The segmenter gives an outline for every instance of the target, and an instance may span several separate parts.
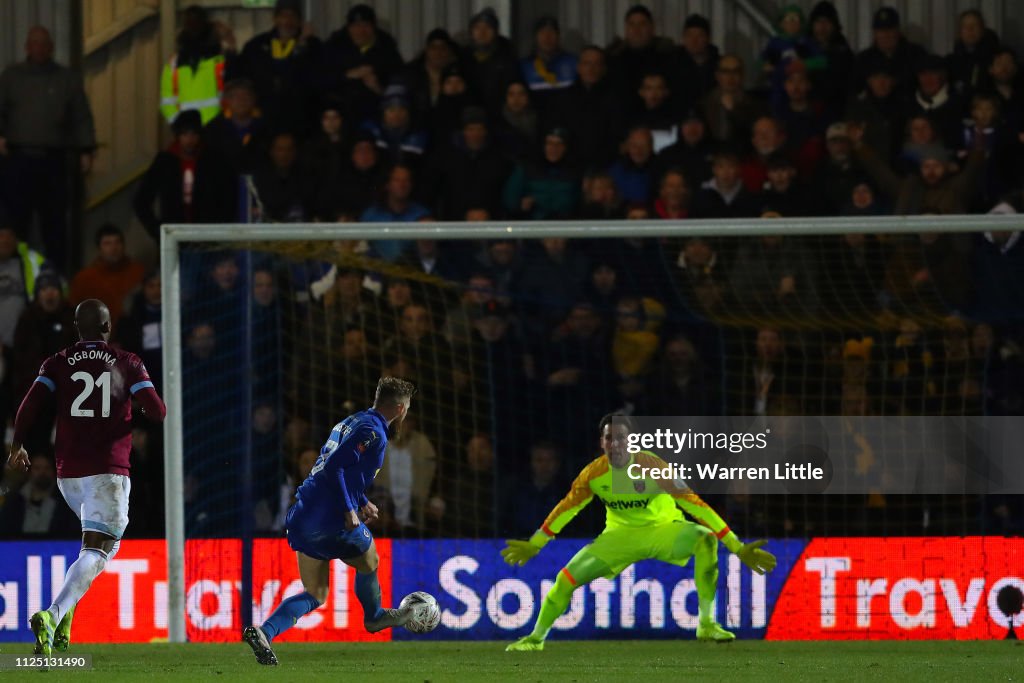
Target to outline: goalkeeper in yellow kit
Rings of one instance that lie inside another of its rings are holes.
[[[586,466],[573,482],[570,492],[550,513],[541,527],[528,541],[509,540],[501,553],[507,563],[520,566],[530,560],[596,496],[606,505],[606,528],[594,541],[580,550],[558,574],[555,583],[543,601],[533,632],[508,646],[507,651],[542,650],[551,625],[567,608],[574,590],[598,578],[612,578],[637,561],[655,559],[682,566],[694,557],[694,575],[698,596],[699,611],[698,640],[725,642],[736,638],[718,624],[712,611],[718,576],[717,544],[719,539],[753,571],[762,574],[775,568],[776,558],[762,548],[766,540],[743,544],[718,515],[681,481],[628,478],[628,466],[634,463],[651,468],[665,467],[665,462],[650,452],[628,453],[627,438],[631,430],[629,418],[613,413],[601,419],[599,426],[602,455]],[[703,524],[696,524],[683,519],[682,509]]]

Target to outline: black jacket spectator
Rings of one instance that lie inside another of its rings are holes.
[[[275,28],[255,36],[246,43],[238,59],[234,61],[232,71],[253,83],[263,114],[274,130],[287,130],[299,135],[307,133],[313,125],[314,101],[316,69],[321,58],[321,42],[317,37],[307,34],[302,25],[301,2],[279,3],[274,14]]]
[[[959,35],[955,43],[953,52],[946,57],[949,76],[949,82],[955,91],[962,96],[968,98],[977,91],[985,89],[990,81],[988,70],[1000,45],[999,37],[993,30],[985,26],[981,13],[976,10],[966,10],[959,15]]]
[[[176,141],[166,150],[159,152],[144,175],[134,197],[133,205],[136,216],[150,235],[159,243],[159,226],[164,223],[216,223],[231,222],[236,216],[237,183],[230,169],[223,164],[215,153],[199,146],[194,157],[190,157],[184,153],[180,142]],[[187,116],[187,112],[178,116],[178,120]],[[159,204],[159,215],[155,209],[155,203]]]
[[[906,39],[899,31],[899,18],[895,11],[890,8],[880,8],[876,13],[873,23],[877,38],[870,47],[860,52],[855,59],[852,77],[849,83],[851,92],[856,93],[862,91],[868,74],[881,65],[893,72],[897,78],[897,87],[901,92],[909,94],[914,89],[916,82],[915,75],[917,66],[926,55],[924,48]],[[898,34],[892,49],[881,49],[877,43],[880,32],[887,32],[896,30]]]
[[[501,204],[501,194],[505,181],[512,169],[512,164],[487,141],[486,116],[481,108],[473,107],[467,109],[462,117],[463,131],[456,146],[440,152],[435,160],[435,173],[427,174],[436,181],[437,215],[443,220],[464,220],[466,212],[473,208],[485,208],[492,216],[498,214]]]
[[[436,27],[427,35],[423,51],[406,66],[401,73],[396,76],[396,82],[403,84],[408,93],[413,119],[422,122],[428,121],[432,110],[441,99],[443,82],[448,67],[458,62],[459,48],[446,30]]]
[[[271,130],[259,112],[252,84],[243,80],[230,83],[225,89],[225,109],[205,126],[202,137],[205,148],[212,156],[238,174],[250,173],[263,161],[269,146]]]
[[[585,169],[605,168],[617,157],[617,146],[625,131],[625,122],[623,101],[612,88],[606,73],[605,54],[600,48],[588,47],[581,52],[577,66],[578,78],[572,86],[558,92],[551,102],[546,115],[550,125],[560,125],[568,129],[571,136],[570,147],[577,162]]]
[[[470,19],[471,42],[463,51],[462,62],[465,66],[468,84],[471,90],[478,96],[491,118],[497,118],[504,102],[507,85],[512,81],[520,79],[520,70],[514,47],[509,39],[498,34],[499,25],[497,17],[492,9],[486,8]]]
[[[350,103],[352,113],[357,121],[375,116],[379,96],[385,87],[403,67],[403,61],[393,37],[378,27],[374,10],[366,4],[352,6],[348,12],[346,26],[333,33],[324,44],[321,80],[326,90],[339,96],[342,100]]]
[[[155,271],[148,274],[143,281],[141,290],[133,297],[129,311],[120,318],[115,333],[115,339],[124,349],[136,354],[142,359],[159,394],[162,383],[162,358],[163,342],[162,319],[161,282],[159,271]]]
[[[823,0],[815,5],[808,18],[808,35],[826,59],[825,68],[809,71],[815,95],[823,101],[830,116],[841,116],[847,95],[847,87],[854,61],[854,55],[843,32],[835,6],[827,0]]]
[[[298,163],[298,155],[294,137],[289,133],[282,133],[275,137],[271,146],[269,162],[262,164],[252,176],[263,210],[263,219],[278,222],[298,222],[306,219],[311,201],[311,180],[302,173]]]

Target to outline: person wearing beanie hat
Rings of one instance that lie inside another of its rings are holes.
[[[924,48],[907,40],[901,31],[899,14],[895,8],[888,6],[881,6],[874,12],[872,23],[872,45],[859,53],[855,60],[850,84],[852,93],[858,93],[864,88],[870,65],[882,62],[889,64],[896,77],[900,96],[910,96],[916,83],[915,70],[919,62],[926,54]]]
[[[310,85],[321,54],[322,47],[319,39],[313,34],[312,25],[303,22],[302,3],[298,0],[278,0],[274,9],[272,30],[256,35],[245,44],[239,57],[231,67],[229,77],[247,79],[252,82],[264,117],[273,130],[286,130],[304,134],[310,131],[315,112],[310,105],[314,100]]]
[[[430,117],[431,111],[441,96],[445,71],[450,65],[457,64],[459,47],[445,29],[437,27],[427,33],[423,49],[417,57],[410,62],[397,78],[401,82],[408,88],[412,113],[415,120],[426,122]]]
[[[921,144],[916,149],[919,166],[917,172],[900,177],[876,152],[863,144],[863,130],[859,127],[850,127],[849,131],[855,155],[873,182],[895,207],[894,213],[898,215],[916,215],[931,213],[943,215],[967,213],[977,187],[979,177],[986,169],[985,139],[981,135],[976,138],[961,171],[951,174],[949,163],[952,157],[948,149],[940,144]]]
[[[560,127],[551,127],[545,133],[542,144],[541,158],[537,161],[529,160],[519,163],[505,185],[503,195],[504,207],[510,215],[523,217],[532,220],[563,219],[574,215],[579,201],[580,174],[569,162],[568,130]]]
[[[384,88],[404,68],[404,62],[393,37],[378,26],[376,13],[371,6],[357,3],[348,10],[345,26],[334,32],[323,45],[322,72],[327,75],[326,89],[350,102],[351,110],[356,120],[372,118],[378,113],[377,101]]]
[[[523,80],[534,95],[538,108],[544,109],[544,101],[550,98],[550,93],[571,86],[575,78],[577,57],[563,50],[560,41],[560,30],[558,22],[553,16],[547,15],[537,19],[534,26],[534,51],[519,61]]]
[[[362,126],[375,136],[376,144],[386,163],[394,163],[403,162],[418,170],[421,161],[426,151],[427,141],[427,134],[414,125],[409,107],[408,92],[404,85],[396,83],[387,87],[380,100],[380,116],[375,120],[368,120]]]
[[[807,32],[811,40],[825,57],[825,68],[810,73],[814,91],[823,101],[828,111],[835,116],[842,112],[846,102],[849,77],[853,65],[854,55],[843,33],[836,8],[829,0],[821,0],[813,8],[808,18]]]
[[[699,14],[691,14],[685,20],[682,33],[681,46],[677,54],[679,65],[677,70],[680,74],[675,81],[686,86],[685,92],[675,92],[674,96],[680,105],[687,106],[694,104],[715,86],[715,73],[720,55],[718,47],[711,43],[711,25],[707,18]]]
[[[236,218],[237,206],[237,182],[227,161],[217,151],[215,134],[212,146],[210,132],[229,131],[222,139],[235,139],[235,132],[227,130],[232,124],[219,114],[204,130],[198,111],[184,111],[177,116],[172,126],[174,138],[166,149],[158,152],[143,176],[133,199],[133,208],[135,215],[149,235],[159,243],[161,223],[211,223],[230,222]]]
[[[514,47],[510,40],[499,33],[499,21],[496,13],[492,8],[488,7],[475,14],[469,22],[470,41],[464,50],[462,61],[466,68],[467,82],[471,89],[479,98],[490,116],[497,117],[504,101],[505,90],[508,83],[518,78],[520,70]]]
[[[467,211],[471,209],[485,209],[491,215],[498,215],[501,204],[501,194],[504,183],[512,169],[511,163],[493,142],[493,136],[489,125],[486,111],[481,106],[471,105],[462,110],[460,117],[461,126],[454,136],[455,143],[436,152],[436,173],[431,174],[430,180],[437,191],[432,192],[437,198],[437,214],[441,220],[464,220]]]
[[[634,99],[645,74],[669,71],[677,48],[672,40],[666,37],[656,35],[653,15],[645,5],[634,5],[628,9],[624,17],[623,36],[615,40],[607,49],[609,79],[623,101],[629,102]],[[670,86],[674,92],[681,91],[674,78]]]
[[[826,67],[825,59],[818,45],[808,37],[805,31],[806,25],[804,12],[800,6],[795,4],[787,4],[778,11],[776,24],[777,34],[770,39],[761,53],[762,70],[771,78],[771,104],[773,109],[777,111],[785,104],[786,95],[784,86],[788,69],[792,63],[799,61],[808,72],[822,70]]]
[[[906,113],[907,119],[923,114],[930,118],[944,145],[952,150],[963,145],[962,129],[964,114],[968,108],[963,96],[952,90],[948,83],[945,59],[938,55],[925,55],[915,67],[917,87],[907,109]]]

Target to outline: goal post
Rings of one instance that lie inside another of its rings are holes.
[[[803,237],[855,234],[909,235],[919,233],[973,233],[989,231],[1015,231],[1024,229],[1024,216],[1010,215],[855,217],[658,221],[561,221],[461,223],[427,222],[418,223],[264,224],[163,225],[161,232],[161,265],[163,316],[164,397],[168,410],[164,431],[166,515],[168,636],[171,643],[186,641],[185,486],[185,447],[183,349],[183,288],[192,275],[183,271],[181,253],[182,244],[221,244],[240,251],[262,243],[349,240],[536,240],[546,238],[564,238],[584,240],[615,238],[675,238],[699,237],[732,238],[777,235]]]

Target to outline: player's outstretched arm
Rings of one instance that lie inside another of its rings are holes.
[[[574,481],[569,492],[551,511],[540,528],[527,540],[510,539],[506,541],[506,547],[500,552],[507,564],[521,566],[531,559],[567,525],[593,498],[593,493],[590,488],[590,481],[607,469],[607,460],[598,459],[583,469]],[[604,470],[600,469],[602,461]]]
[[[749,568],[760,575],[775,569],[776,557],[762,548],[768,541],[760,540],[745,544],[739,538],[716,512],[684,483],[680,481],[658,480],[658,483],[664,491],[673,497],[678,507],[711,530],[719,540]],[[642,467],[664,468],[666,464],[662,459],[651,453],[643,452],[637,455],[637,461]]]

